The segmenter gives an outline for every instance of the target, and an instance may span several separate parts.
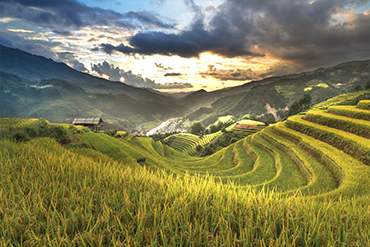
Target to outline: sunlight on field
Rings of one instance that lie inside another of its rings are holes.
[[[242,131],[256,131],[211,155],[204,157],[188,156],[197,152],[196,148],[222,135],[222,131],[200,137],[189,134],[179,134],[172,136],[175,149],[147,137],[136,137],[122,138],[120,134],[115,138],[103,133],[79,132],[80,137],[89,143],[90,147],[62,146],[53,139],[46,137],[17,142],[10,138],[3,137],[0,141],[0,218],[0,233],[5,246],[20,242],[25,245],[52,246],[55,240],[60,245],[73,245],[80,242],[90,245],[125,246],[224,246],[338,246],[338,241],[345,246],[369,246],[370,217],[368,213],[370,200],[370,130],[370,100],[364,100],[355,105],[328,106],[344,100],[352,99],[353,95],[349,93],[327,103],[328,110],[310,110],[304,115],[292,116],[283,122],[267,126],[258,126],[261,122],[244,119],[237,124],[251,126]],[[20,128],[34,123],[36,119],[1,119],[9,136],[20,132]],[[59,124],[68,129],[71,125]]]

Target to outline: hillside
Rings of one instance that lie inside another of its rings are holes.
[[[197,104],[198,110],[187,116],[194,121],[201,121],[204,125],[208,125],[213,122],[220,116],[232,115],[237,119],[247,114],[261,118],[262,121],[279,121],[284,118],[289,106],[296,100],[299,100],[304,94],[309,93],[313,100],[313,105],[327,99],[348,92],[354,92],[354,87],[359,84],[363,90],[369,78],[370,60],[344,63],[333,67],[320,69],[313,71],[279,77],[265,79],[258,82],[253,82],[237,87],[209,93],[215,102],[207,101],[203,104]],[[181,105],[181,100],[192,99],[191,93],[184,98],[179,100]],[[210,96],[206,96],[210,100]],[[198,99],[196,102],[202,101]]]
[[[151,122],[158,122],[175,117],[186,117],[183,122],[189,125],[189,122],[200,121],[206,126],[212,123],[221,116],[232,115],[237,119],[247,115],[259,118],[263,121],[274,122],[284,118],[289,106],[296,100],[306,93],[310,93],[315,103],[340,94],[353,91],[355,85],[360,85],[363,89],[365,84],[369,79],[369,61],[348,62],[329,68],[319,69],[315,71],[279,77],[268,78],[260,81],[254,81],[240,86],[209,92],[202,90],[188,94],[184,97],[180,98],[182,94],[171,96],[151,90],[133,87],[120,82],[113,82],[74,70],[65,64],[4,46],[0,46],[1,80],[0,117],[42,117],[52,122],[69,123],[71,118],[78,117],[102,117],[106,120],[103,127],[107,129],[111,128],[133,130],[139,124]]]
[[[177,105],[174,99],[156,93],[146,89],[132,87],[120,82],[114,82],[79,72],[62,63],[58,63],[40,56],[36,56],[16,49],[0,46],[0,61],[1,65],[0,72],[0,117],[42,117],[52,122],[69,123],[76,117],[103,117],[105,121],[104,128],[134,129],[137,124],[145,122],[163,120],[173,117],[181,116],[187,111],[186,107]]]
[[[83,243],[90,245],[130,246],[145,245],[223,246],[228,245],[279,246],[283,245],[294,246],[368,246],[370,242],[367,234],[370,230],[369,206],[370,200],[370,100],[357,101],[361,94],[340,96],[326,102],[325,110],[312,110],[303,115],[292,116],[285,121],[265,128],[207,157],[190,157],[150,138],[125,135],[114,138],[102,133],[97,134],[87,130],[50,126],[36,119],[1,119],[2,136],[0,148],[0,183],[2,194],[0,198],[0,230],[3,243],[18,245],[77,245]],[[55,140],[65,143],[60,133],[72,135],[71,143],[63,148]],[[32,138],[28,141],[16,142],[7,137],[19,138],[27,135]],[[38,129],[50,137],[36,138]],[[340,105],[341,102],[353,100],[356,105]]]

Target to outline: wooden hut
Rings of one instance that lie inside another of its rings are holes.
[[[98,117],[94,117],[96,118],[75,118],[72,123],[74,125],[80,125],[91,128],[93,131],[98,132],[102,126],[100,125],[103,121],[102,118]]]

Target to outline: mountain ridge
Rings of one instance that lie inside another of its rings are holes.
[[[209,92],[203,89],[189,93],[180,93],[172,97],[168,94],[145,88],[138,88],[119,82],[111,81],[74,70],[67,65],[41,56],[35,55],[16,49],[0,45],[1,80],[0,95],[1,117],[43,117],[52,122],[65,122],[72,117],[90,117],[101,116],[107,120],[105,124],[106,128],[133,129],[139,124],[156,121],[161,121],[176,117],[184,117],[188,125],[195,121],[199,121],[206,125],[211,124],[221,116],[232,115],[237,119],[247,116],[255,117],[260,116],[261,120],[274,122],[279,119],[283,119],[287,108],[306,93],[311,94],[314,104],[339,94],[354,91],[355,84],[363,87],[369,79],[369,60],[345,62],[331,67],[277,77],[271,77],[237,86]],[[277,110],[274,115],[268,112],[273,108],[282,110]]]

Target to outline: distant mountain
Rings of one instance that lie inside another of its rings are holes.
[[[3,46],[0,46],[0,117],[42,117],[52,122],[71,122],[71,118],[78,117],[102,117],[106,120],[104,127],[112,127],[133,129],[139,123],[165,119],[182,116],[188,109],[177,104],[174,99],[147,89],[133,87],[120,82],[113,82],[74,70],[63,63],[58,63],[40,56],[33,55],[23,51]]]
[[[207,93],[205,92],[196,92],[178,100],[179,104],[192,108],[198,107],[198,109],[187,116],[190,121],[200,121],[205,125],[211,124],[221,116],[232,115],[236,118],[241,118],[246,115],[257,117],[264,121],[278,121],[284,117],[287,111],[294,100],[299,100],[304,94],[308,93],[312,96],[313,103],[318,103],[324,100],[338,95],[344,93],[353,92],[356,85],[360,85],[363,89],[370,76],[370,60],[364,61],[347,62],[328,68],[321,68],[313,71],[279,77],[268,78],[260,81],[251,82],[240,86]]]
[[[354,86],[359,85],[363,88],[369,77],[370,65],[369,61],[359,61],[343,63],[329,68],[321,68],[313,71],[279,77],[274,77],[247,83],[243,85],[210,92],[204,90],[188,93],[183,93],[172,95],[161,93],[151,89],[138,88],[119,82],[110,81],[77,71],[64,64],[19,50],[0,45],[0,117],[42,117],[52,122],[71,122],[73,117],[104,117],[104,128],[134,129],[137,124],[153,121],[164,120],[169,118],[186,116],[187,120],[182,123],[200,121],[205,125],[212,124],[219,116],[232,115],[236,118],[241,118],[247,115],[260,118],[264,121],[277,121],[283,118],[292,102],[299,99],[306,93],[311,94],[314,104],[339,94],[354,91]]]

